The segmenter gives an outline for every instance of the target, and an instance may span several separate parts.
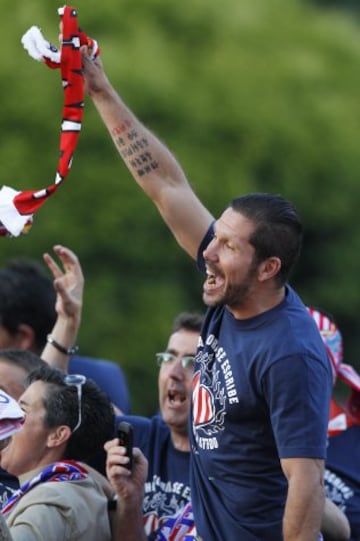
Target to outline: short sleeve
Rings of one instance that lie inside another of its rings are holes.
[[[332,387],[331,374],[320,360],[302,355],[294,355],[275,361],[268,370],[264,379],[264,390],[269,409],[274,437],[280,458],[319,458],[324,459],[326,455],[327,431],[330,398]]]

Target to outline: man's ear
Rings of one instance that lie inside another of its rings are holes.
[[[18,327],[16,333],[16,347],[20,349],[35,351],[36,349],[35,331],[29,324],[21,323]]]
[[[69,439],[72,433],[71,428],[66,425],[60,425],[52,430],[47,439],[47,447],[52,448],[58,447],[65,444]]]
[[[261,262],[258,268],[258,281],[264,282],[273,278],[278,274],[281,268],[281,262],[280,258],[273,256],[275,257],[270,257],[265,260]]]

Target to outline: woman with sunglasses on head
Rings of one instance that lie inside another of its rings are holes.
[[[20,479],[20,488],[3,507],[1,512],[7,523],[12,539],[16,541],[50,541],[65,540],[87,541],[112,540],[108,510],[108,496],[82,463],[92,455],[98,453],[113,434],[114,418],[113,409],[108,399],[95,383],[79,375],[68,376],[45,365],[35,370],[28,376],[26,389],[19,399],[19,403],[25,414],[23,429],[12,436],[9,443],[1,452],[1,467]]]
[[[193,369],[197,345],[203,318],[202,314],[182,312],[175,317],[165,351],[155,354],[156,362],[159,368],[158,377],[159,413],[151,418],[118,415],[116,420],[130,422],[133,427],[134,446],[140,449],[148,461],[148,466],[143,501],[143,512],[145,531],[149,539],[155,539],[163,524],[170,518],[175,516],[190,503],[189,471],[190,451],[188,432],[188,427]],[[55,279],[54,284],[58,294],[56,306],[58,319],[41,357],[51,365],[68,372],[69,351],[76,342],[77,334],[80,324],[84,278],[78,258],[71,250],[58,245],[54,247],[55,254],[59,259],[59,265],[48,253],[43,257]],[[103,473],[105,467],[105,454],[100,465],[99,460],[90,463]],[[111,447],[117,444],[113,441]]]

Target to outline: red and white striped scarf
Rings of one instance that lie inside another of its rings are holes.
[[[62,24],[62,39],[60,51],[43,37],[40,29],[34,26],[29,29],[22,38],[23,46],[33,58],[43,62],[52,69],[60,68],[64,94],[63,115],[61,127],[59,159],[54,183],[44,189],[24,191],[20,192],[4,185],[0,191],[0,236],[17,236],[28,231],[32,225],[33,215],[58,188],[63,182],[71,167],[82,124],[84,104],[84,81],[83,77],[80,47],[84,45],[88,45],[89,53],[94,59],[100,52],[97,43],[80,30],[77,20],[77,10],[67,5],[58,9]]]

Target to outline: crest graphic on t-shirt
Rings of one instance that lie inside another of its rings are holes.
[[[197,354],[197,360],[199,363],[199,369],[194,373],[193,380],[192,407],[193,405],[193,427],[195,432],[200,433],[205,437],[213,436],[224,429],[224,425],[226,398],[226,392],[223,381],[220,378],[220,372],[214,361],[214,353],[206,351]]]
[[[215,410],[213,396],[209,388],[204,385],[200,383],[200,372],[198,372],[194,375],[193,382],[193,417],[194,423],[197,427],[206,425],[212,423],[214,419],[215,415]]]

